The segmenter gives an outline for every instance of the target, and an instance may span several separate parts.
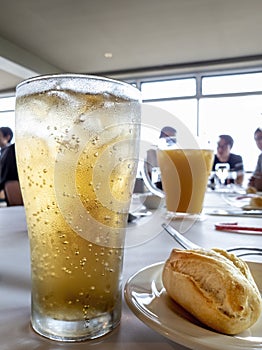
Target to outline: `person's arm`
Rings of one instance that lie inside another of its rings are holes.
[[[258,158],[256,166],[254,173],[254,174],[258,173],[262,173],[262,153],[261,153]]]
[[[257,191],[262,191],[262,172],[260,173],[254,173],[252,177],[249,180],[248,186],[250,187],[254,187]]]
[[[258,158],[258,159],[255,170],[253,174],[249,180],[248,185],[250,187],[254,187],[256,190],[261,191],[262,191],[262,153],[261,153]]]
[[[235,155],[235,162],[234,167],[237,174],[235,181],[236,184],[241,185],[243,184],[244,176],[244,167],[242,157],[238,155]]]

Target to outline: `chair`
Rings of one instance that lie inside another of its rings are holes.
[[[18,206],[23,205],[23,200],[20,187],[19,181],[15,180],[10,181],[6,182],[4,189],[7,203],[8,206]]]

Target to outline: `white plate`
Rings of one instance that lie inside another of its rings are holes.
[[[223,216],[242,217],[249,217],[258,218],[262,217],[262,210],[255,210],[257,211],[252,210],[246,211],[235,209],[215,209],[211,211],[205,211],[205,214],[209,215],[218,216]]]
[[[161,275],[164,262],[161,262],[147,267],[139,271],[128,280],[125,287],[125,298],[129,307],[140,320],[159,333],[175,342],[185,346],[191,349],[200,350],[220,349],[231,350],[255,350],[262,349],[262,314],[256,324],[244,332],[235,336],[229,336],[221,334],[206,328],[182,309],[168,297],[163,286]],[[262,263],[248,262],[254,277],[260,290],[262,290]]]
[[[243,210],[254,211],[258,211],[262,212],[262,208],[260,207],[258,207],[250,205],[245,205],[241,207]]]
[[[226,195],[222,195],[223,200],[228,204],[231,206],[242,209],[242,210],[247,211],[262,211],[262,207],[259,207],[250,205],[251,198],[244,198],[244,197],[240,199],[241,196],[240,196],[236,194],[228,194]],[[258,194],[257,192],[256,196]]]
[[[248,205],[249,205],[250,202],[250,198],[247,198],[237,199],[242,196],[238,194],[222,194],[221,196],[226,203],[233,207],[242,209],[243,206]]]

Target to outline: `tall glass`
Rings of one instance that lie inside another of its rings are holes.
[[[77,341],[99,337],[107,333],[119,324],[121,312],[121,280],[125,231],[129,206],[135,180],[139,146],[140,122],[140,92],[129,84],[95,76],[61,74],[57,75],[32,78],[18,85],[16,99],[16,147],[19,175],[25,207],[31,251],[32,296],[31,323],[35,331],[48,338],[64,341]]]
[[[166,205],[167,209],[170,214],[175,213],[176,215],[183,214],[200,214],[202,210],[205,193],[207,188],[208,178],[211,171],[213,160],[213,151],[210,149],[176,148],[158,149],[158,159],[161,171],[161,177],[166,197]]]

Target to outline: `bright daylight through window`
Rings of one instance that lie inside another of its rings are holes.
[[[0,127],[6,126],[10,127],[13,131],[15,136],[15,111],[14,113],[15,107],[15,98],[14,96],[2,97],[2,99],[0,95]]]
[[[141,89],[144,103],[150,104],[166,110],[178,118],[196,135],[204,136],[210,140],[215,150],[217,140],[219,134],[230,134],[235,141],[232,152],[237,154],[241,154],[243,158],[245,170],[250,171],[254,170],[259,152],[254,141],[253,136],[255,129],[262,126],[262,72],[245,72],[233,74],[208,74],[192,73],[182,76],[162,77],[158,79],[149,78],[132,81]],[[0,96],[0,126],[10,126],[15,132],[15,117],[14,112],[15,104],[15,100],[14,96]]]
[[[262,72],[256,72],[258,73],[238,74],[211,75],[207,76],[199,74],[195,74],[196,78],[174,79],[145,82],[141,82],[141,89],[143,98],[143,102],[163,108],[182,120],[185,125],[196,135],[203,136],[209,140],[215,150],[219,134],[230,134],[235,141],[231,152],[242,155],[244,163],[245,170],[250,172],[254,171],[259,152],[254,141],[254,132],[256,128],[262,126]]]

